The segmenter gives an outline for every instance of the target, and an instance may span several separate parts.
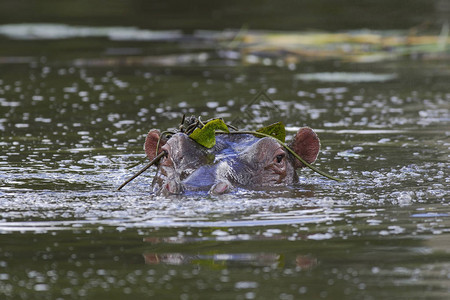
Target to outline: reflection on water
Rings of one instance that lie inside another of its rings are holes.
[[[193,264],[209,266],[212,268],[220,268],[224,269],[230,267],[267,267],[276,268],[295,263],[296,267],[305,270],[312,268],[317,264],[317,260],[306,256],[299,255],[295,258],[295,262],[286,262],[284,257],[278,254],[272,253],[228,253],[214,254],[210,255],[206,254],[188,255],[180,253],[145,253],[143,255],[146,264],[152,265],[157,264],[177,265],[186,264]]]
[[[449,240],[443,234],[423,235],[416,237],[397,230],[396,238],[372,233],[385,226],[382,221],[376,222],[378,215],[369,216],[360,211],[354,220],[355,225],[345,229],[347,238],[337,238],[326,240],[285,239],[282,235],[305,231],[305,227],[286,226],[274,228],[259,227],[247,229],[220,230],[183,228],[117,230],[113,227],[101,227],[79,226],[70,231],[56,231],[51,234],[24,234],[17,240],[18,235],[3,234],[0,256],[0,265],[5,269],[0,274],[0,285],[3,295],[9,295],[46,292],[38,295],[78,298],[108,291],[124,296],[131,293],[140,297],[151,295],[161,297],[168,293],[177,296],[187,292],[194,295],[220,292],[226,298],[239,295],[241,291],[253,292],[257,298],[271,298],[286,293],[293,295],[304,294],[309,297],[316,297],[336,288],[336,295],[328,296],[336,299],[348,296],[357,297],[368,294],[380,299],[395,294],[417,299],[426,295],[444,299],[448,288],[448,263],[436,263],[448,257],[445,247]],[[30,243],[24,239],[33,240],[33,252],[23,249]],[[396,225],[389,225],[390,230],[394,231]],[[397,217],[404,218],[398,210]],[[367,228],[361,224],[369,221]],[[405,291],[405,285],[412,290]],[[397,220],[391,224],[400,224]]]
[[[262,252],[258,253],[240,253],[236,252],[230,253],[222,253],[217,253],[192,254],[176,253],[147,253],[143,254],[146,264],[167,264],[171,265],[194,264],[209,266],[213,268],[242,267],[250,266],[259,267],[283,268],[287,265],[292,265],[295,263],[296,267],[306,270],[311,268],[317,264],[317,260],[308,256],[297,254],[294,261],[286,262],[284,255],[275,253]],[[214,242],[232,242],[243,241],[252,242],[256,241],[273,242],[284,240],[294,241],[304,237],[288,237],[277,234],[281,231],[277,229],[271,229],[266,231],[263,235],[250,235],[246,234],[232,235],[225,231],[219,230],[212,232],[213,236],[201,238],[193,237],[174,237],[156,238],[150,237],[144,238],[144,242],[150,243],[154,246],[162,243],[182,245],[186,243],[202,243],[206,242],[214,244]],[[234,251],[240,251],[235,246]]]
[[[230,266],[255,266],[260,267],[264,266],[275,267],[285,262],[280,262],[280,255],[269,253],[256,254],[246,253],[232,253],[234,254],[226,253],[209,255],[207,254],[187,255],[179,253],[144,253],[145,264],[160,264],[160,263],[172,265],[189,264],[194,264],[211,265],[211,267],[217,267],[222,265],[224,268]]]

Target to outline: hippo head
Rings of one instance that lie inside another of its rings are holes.
[[[240,187],[253,189],[257,188],[292,184],[298,181],[296,169],[304,167],[302,163],[296,159],[276,140],[270,137],[259,138],[249,134],[216,134],[216,143],[211,149],[205,148],[183,133],[177,133],[168,139],[160,141],[159,150],[168,153],[159,161],[158,169],[153,182],[154,191],[158,194],[180,194],[187,191],[208,191],[213,194],[222,194],[231,190],[235,187]],[[320,142],[315,132],[309,128],[300,128],[289,145],[302,159],[311,164],[316,160],[320,146]],[[152,130],[148,133],[145,143],[145,150],[150,161],[157,155],[156,150],[160,134],[159,130]]]

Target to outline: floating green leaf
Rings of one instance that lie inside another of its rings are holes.
[[[222,119],[214,119],[205,124],[202,128],[197,128],[190,134],[190,138],[191,138],[201,145],[207,148],[211,148],[216,144],[215,131],[220,130],[228,133],[229,129]]]
[[[272,124],[262,128],[258,129],[257,132],[272,136],[273,137],[278,140],[284,143],[285,141],[286,136],[285,127],[283,123],[282,122],[279,122]]]

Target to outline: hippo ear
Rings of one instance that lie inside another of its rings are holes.
[[[289,146],[303,159],[308,163],[313,163],[316,159],[318,155],[320,147],[320,141],[317,135],[311,128],[306,127],[300,129],[296,134],[292,142]],[[295,168],[301,168],[306,166],[297,159],[295,159]]]
[[[156,153],[156,148],[158,144],[158,140],[160,139],[160,131],[156,129],[153,129],[149,131],[145,140],[144,149],[146,154],[149,159],[149,160],[153,160],[157,154]],[[161,139],[159,146],[158,153],[158,155],[161,151],[161,147],[165,144],[166,140],[165,139]]]

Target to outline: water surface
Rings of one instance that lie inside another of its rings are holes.
[[[449,134],[450,68],[446,61],[405,59],[366,64],[329,61],[303,62],[291,67],[285,65],[245,64],[237,57],[223,56],[219,44],[185,38],[190,33],[180,27],[147,29],[120,24],[127,34],[117,39],[117,26],[90,26],[74,29],[66,24],[47,25],[47,32],[59,32],[60,36],[51,40],[35,32],[21,37],[3,34],[0,63],[0,296],[7,299],[140,298],[175,299],[378,299],[385,298],[426,299],[447,299],[450,286]],[[143,141],[150,128],[175,128],[183,114],[201,115],[204,119],[217,116],[240,122],[242,128],[254,128],[279,120],[285,122],[290,138],[302,125],[314,128],[322,140],[322,149],[315,166],[345,180],[338,184],[308,170],[300,170],[300,183],[280,190],[256,191],[238,190],[228,195],[217,196],[199,195],[157,197],[150,195],[150,184],[155,170],[149,171],[118,192],[114,190],[138,168],[128,168],[144,159]],[[254,99],[260,90],[266,91],[269,98]],[[16,32],[23,26],[8,24]],[[276,106],[269,110],[266,103]]]

